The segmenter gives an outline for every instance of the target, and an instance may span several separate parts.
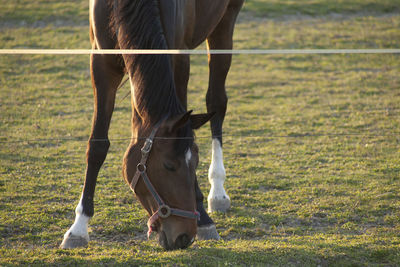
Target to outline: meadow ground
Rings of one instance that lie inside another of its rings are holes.
[[[146,214],[123,181],[121,173],[122,158],[130,137],[130,101],[124,97],[130,89],[125,86],[119,91],[110,133],[111,149],[99,176],[95,201],[95,215],[90,223],[91,242],[86,249],[63,250],[57,249],[64,233],[72,223],[84,179],[86,141],[89,134],[93,109],[88,56],[26,56],[18,55],[0,55],[0,265],[174,265],[215,266],[219,265],[372,266],[400,266],[400,55],[353,55],[235,55],[227,84],[230,102],[224,128],[225,137],[224,152],[227,174],[226,189],[232,200],[232,207],[228,213],[213,213],[222,241],[196,241],[189,249],[170,252],[163,251],[154,239],[146,240]],[[237,49],[340,48],[400,48],[400,1],[353,0],[349,1],[308,0],[300,1],[248,0],[239,18],[234,38]],[[87,14],[88,1],[10,1],[0,0],[0,48],[89,48]],[[207,60],[205,56],[192,56],[189,107],[198,113],[205,111],[205,94],[207,86]],[[207,170],[210,159],[210,134],[207,126],[196,133],[201,155],[198,175],[204,194],[208,192]]]

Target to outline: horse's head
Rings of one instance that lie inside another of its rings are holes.
[[[139,139],[128,151],[124,161],[124,171],[125,177],[141,203],[151,216],[148,222],[149,234],[154,231],[159,234],[159,243],[166,249],[178,249],[188,247],[194,240],[197,230],[197,223],[198,215],[196,208],[195,182],[196,178],[195,170],[198,164],[198,149],[193,140],[193,129],[197,129],[211,118],[212,114],[192,115],[188,113],[162,120],[156,125],[137,129],[138,135],[149,137],[145,140]]]

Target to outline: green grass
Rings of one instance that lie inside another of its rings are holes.
[[[375,266],[396,266],[400,264],[400,138],[400,61],[398,55],[340,55],[234,56],[227,86],[230,100],[225,125],[224,152],[227,174],[226,189],[232,200],[232,209],[226,214],[212,213],[223,241],[196,242],[188,250],[164,252],[155,240],[145,240],[147,215],[123,181],[121,174],[122,157],[129,139],[130,103],[122,98],[130,90],[126,85],[119,91],[110,133],[111,149],[99,176],[95,201],[95,215],[90,223],[91,242],[88,248],[64,251],[57,248],[64,233],[72,223],[84,179],[86,141],[89,134],[93,108],[88,56],[3,56],[0,62],[0,265],[189,265],[215,265]],[[400,16],[396,10],[387,15],[384,6],[395,5],[396,1],[379,1],[381,8],[367,9],[369,1],[338,2],[336,12],[328,1],[302,1],[314,7],[313,16],[285,17],[297,13],[297,1],[276,3],[276,1],[247,1],[245,11],[241,14],[235,35],[235,48],[399,48],[400,32]],[[42,1],[30,2],[20,1],[3,3],[7,7],[1,11],[0,22],[0,48],[89,48],[88,27],[84,22],[87,3],[82,1],[71,2]],[[192,56],[189,107],[199,113],[205,111],[205,91],[207,87],[207,61],[205,56]],[[210,157],[209,127],[197,131],[200,156],[198,175],[204,194],[208,193],[207,170]],[[255,7],[277,8],[275,19],[267,19]],[[45,26],[26,27],[19,24],[20,19],[33,22],[37,19],[45,21]],[[64,26],[53,23],[58,14],[71,24]],[[11,14],[10,7],[17,4],[27,6]],[[54,9],[59,5],[64,5],[66,16]],[[350,7],[361,2],[356,11]]]
[[[334,1],[324,0],[303,0],[299,1],[293,0],[246,0],[244,7],[244,11],[250,11],[258,16],[278,17],[284,15],[301,15],[320,16],[332,13],[348,14],[361,13],[376,13],[374,14],[384,13],[399,12],[400,8],[400,0],[381,0],[377,1],[373,0],[338,0]]]
[[[299,15],[320,16],[332,13],[345,14],[370,13],[375,14],[380,14],[391,13],[400,11],[400,0],[339,0],[335,1],[325,0],[303,0],[299,1],[291,0],[246,0],[243,10],[257,16],[267,16],[273,18],[290,15]],[[46,0],[38,0],[34,1],[26,0],[16,0],[12,1],[0,0],[0,23],[11,22],[21,26],[28,26],[32,23],[39,25],[43,22],[58,25],[65,23],[87,23],[87,13],[89,1],[83,0],[68,0],[64,1]]]
[[[37,0],[33,1],[27,0],[13,0],[15,1],[0,0],[0,6],[2,7],[0,11],[0,23],[13,23],[17,26],[32,26],[32,23],[37,23],[37,26],[40,26],[40,22],[49,22],[55,25],[61,25],[67,23],[78,23],[87,22],[88,15],[89,1],[83,0],[69,0],[65,1],[47,0]]]

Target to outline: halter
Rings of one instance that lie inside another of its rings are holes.
[[[147,236],[150,237],[150,235],[155,229],[154,223],[160,218],[165,219],[171,216],[171,215],[198,220],[200,216],[197,211],[189,211],[178,209],[172,208],[166,204],[159,195],[152,184],[147,174],[146,169],[146,163],[152,148],[154,138],[163,121],[166,120],[167,116],[158,122],[154,127],[151,133],[145,142],[141,149],[142,157],[140,162],[138,163],[136,172],[130,184],[131,189],[136,195],[135,189],[138,181],[141,176],[147,188],[154,198],[158,204],[158,209],[149,219],[147,223],[148,229]]]

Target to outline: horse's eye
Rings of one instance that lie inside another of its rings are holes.
[[[172,172],[176,171],[176,169],[171,163],[165,162],[164,161],[164,165],[163,163],[165,169],[167,169],[167,170]]]

